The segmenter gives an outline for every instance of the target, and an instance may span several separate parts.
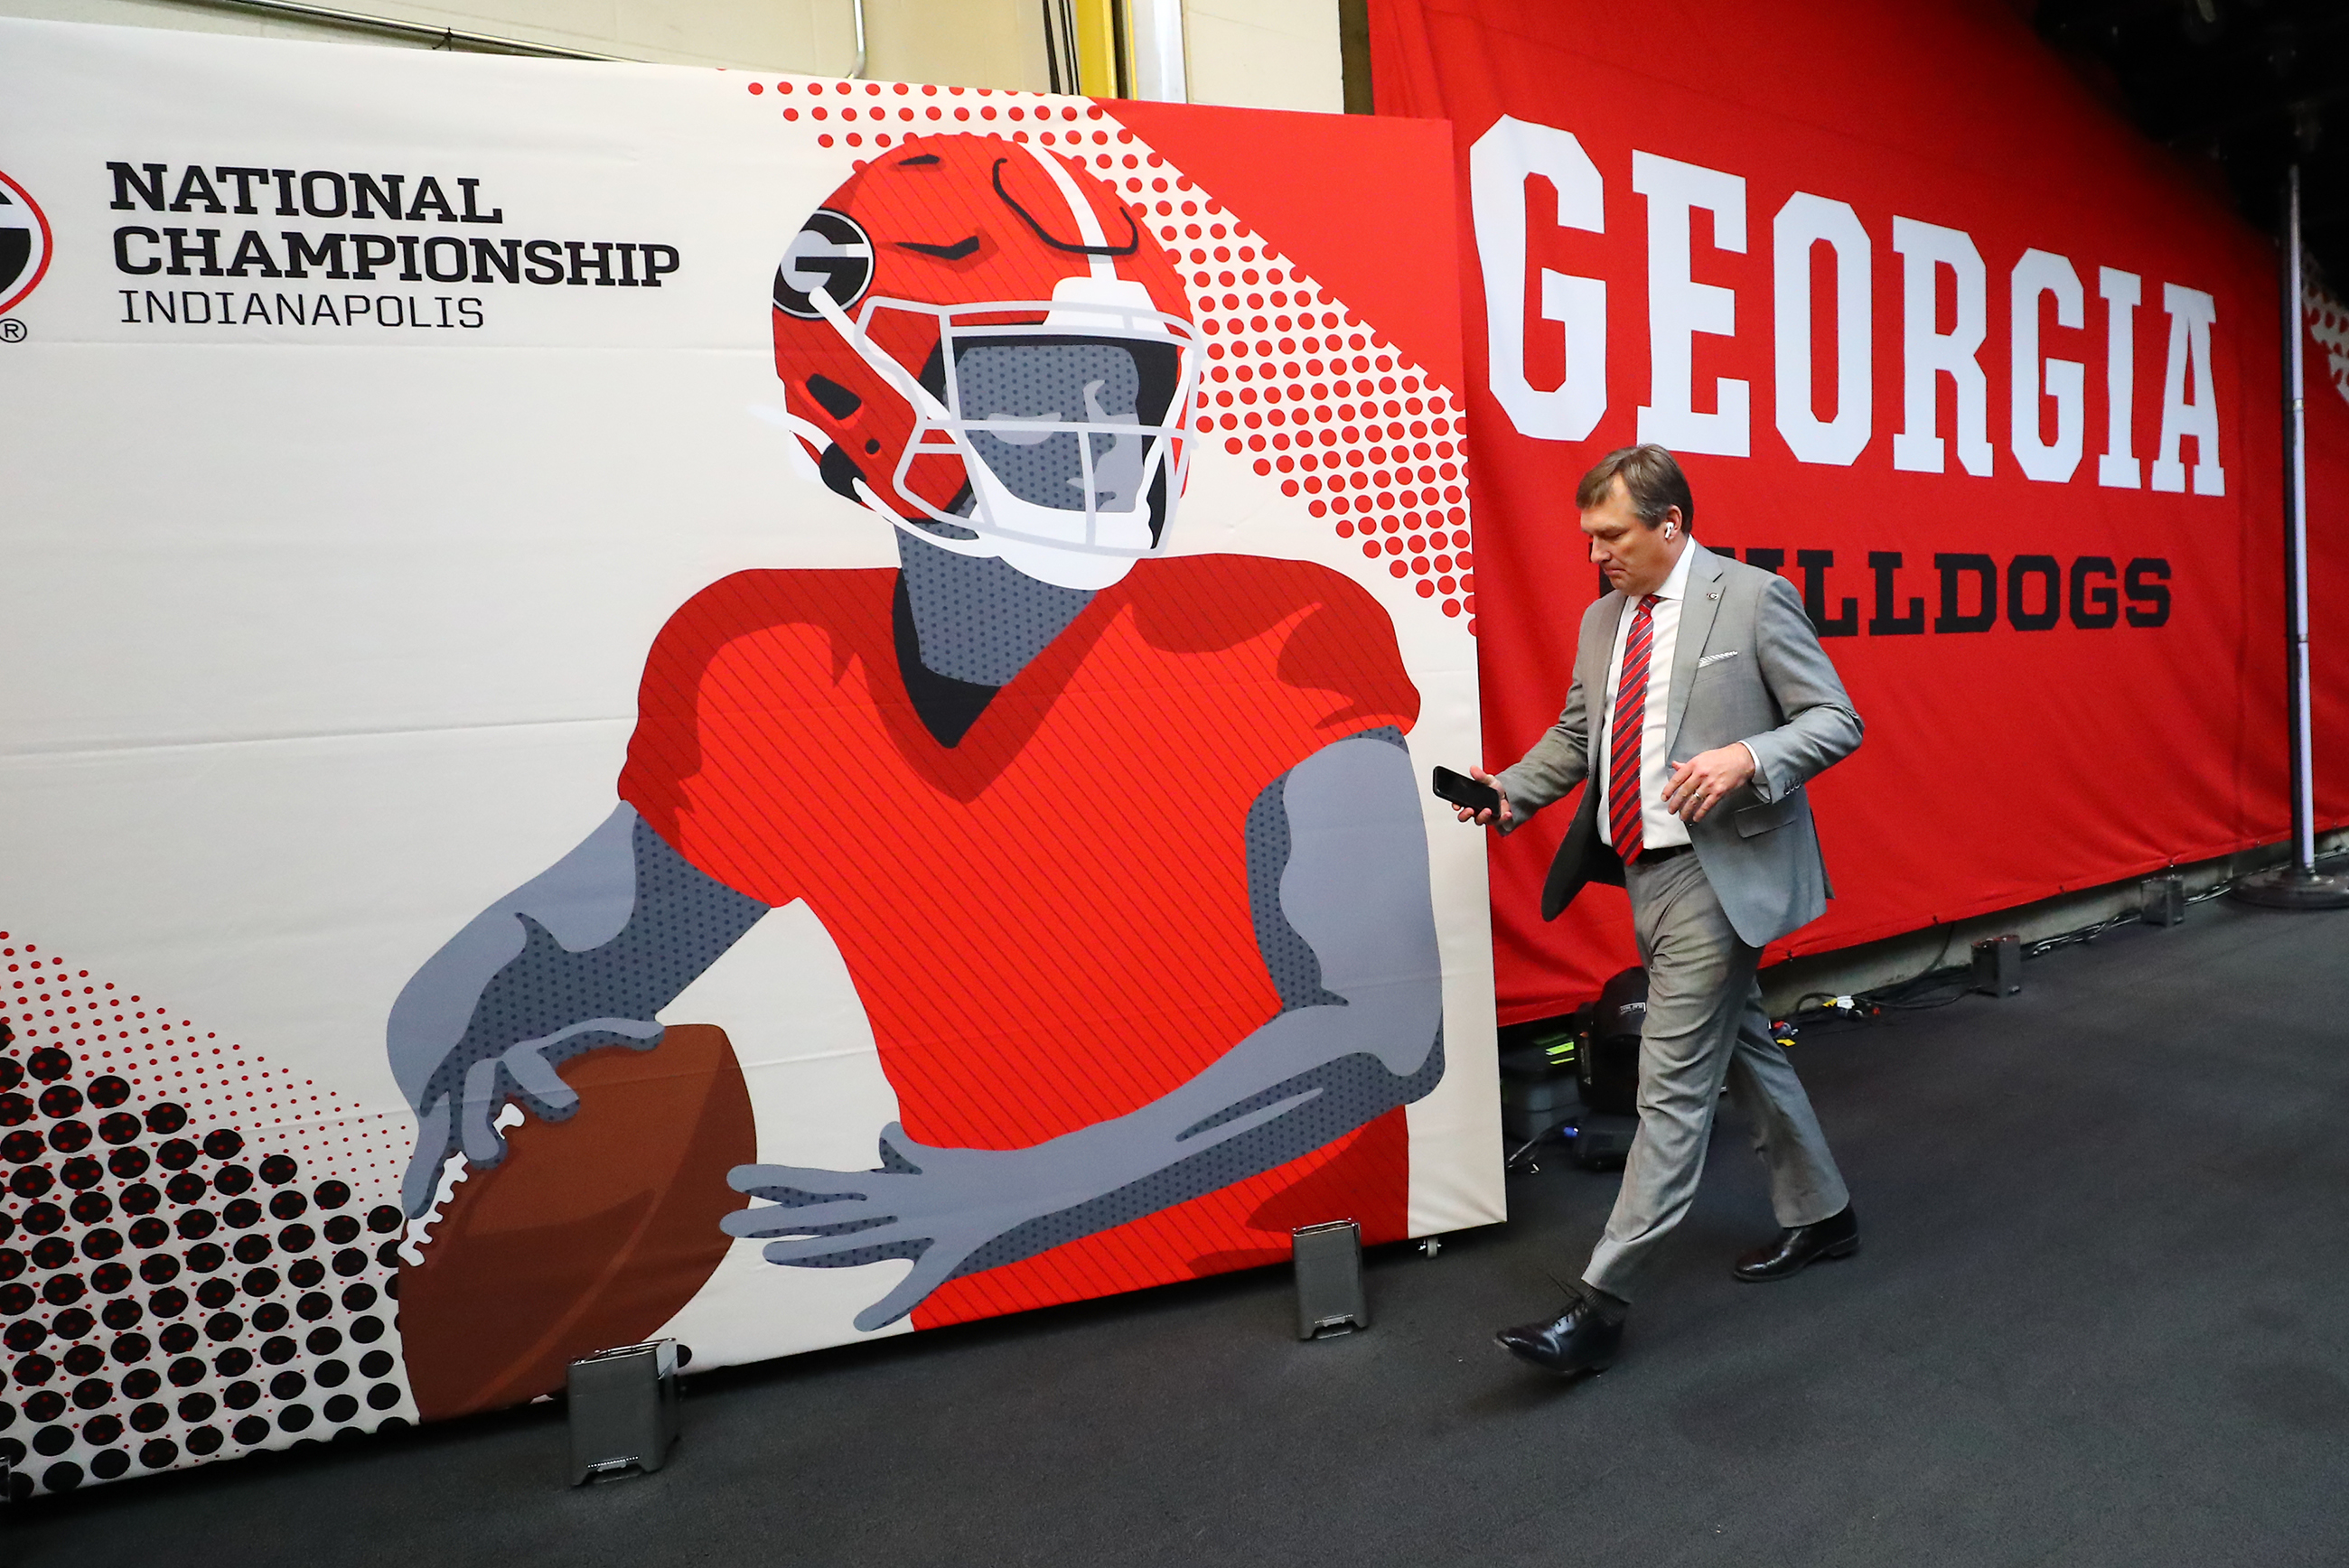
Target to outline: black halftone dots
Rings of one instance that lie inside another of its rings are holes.
[[[151,1368],[141,1367],[128,1374],[122,1380],[121,1386],[125,1398],[133,1400],[142,1400],[150,1398],[159,1391],[161,1386],[160,1375]]]
[[[1271,1170],[1340,1138],[1395,1107],[1422,1098],[1440,1080],[1444,1065],[1440,1026],[1427,1059],[1413,1075],[1397,1077],[1369,1054],[1345,1057],[1273,1088],[1212,1119],[1225,1121],[1314,1088],[1319,1094],[1288,1112],[1111,1193],[1018,1227],[975,1252],[957,1268],[955,1277],[1012,1263],[1223,1187],[1257,1171]]]
[[[225,1195],[233,1195],[244,1192],[254,1185],[253,1172],[243,1165],[231,1163],[222,1166],[215,1172],[212,1180],[215,1190]],[[247,1204],[255,1208],[248,1199]]]
[[[88,1123],[77,1119],[55,1123],[48,1130],[49,1147],[59,1153],[72,1153],[88,1146],[96,1135]]]
[[[172,1139],[160,1145],[155,1151],[156,1161],[162,1168],[172,1171],[185,1171],[193,1164],[199,1156],[199,1150],[192,1141],[183,1139]]]
[[[68,1084],[60,1083],[47,1088],[40,1094],[37,1103],[42,1115],[54,1119],[72,1116],[83,1107],[84,1096],[79,1089]]]
[[[500,1056],[512,1046],[592,1018],[650,1020],[764,914],[769,907],[737,892],[692,867],[640,819],[632,833],[637,896],[626,926],[602,946],[575,954],[565,949],[544,926],[525,913],[513,916],[524,930],[524,949],[483,986],[465,1034],[432,1074],[419,1103],[429,1106],[445,1094],[462,1104],[467,1073],[477,1060]],[[606,1045],[646,1043],[612,1031],[583,1032],[543,1054],[552,1065]],[[513,1098],[542,1117],[557,1120],[572,1113],[541,1103],[501,1067],[492,1099]]]
[[[306,1251],[315,1243],[316,1234],[307,1224],[287,1224],[277,1233],[276,1244],[281,1251],[290,1253],[299,1253]]]
[[[968,557],[902,536],[899,542],[903,581],[913,616],[920,662],[934,673],[965,683],[999,687],[1008,684],[1087,606],[1094,596],[1091,591],[1066,588],[1032,579],[999,559]]]
[[[150,1162],[149,1154],[142,1149],[129,1148],[117,1150],[109,1156],[108,1168],[112,1174],[126,1181],[137,1178],[146,1171]]]
[[[957,369],[961,414],[968,421],[1002,418],[1140,423],[1135,409],[1142,380],[1131,348],[1112,343],[1052,341],[1010,343],[978,341],[957,347]],[[1009,491],[1025,501],[1061,510],[1083,511],[1087,501],[1078,434],[971,431],[972,447]],[[1097,481],[1100,467],[1119,437],[1093,436]],[[1090,412],[1086,392],[1090,386],[1100,414]]]
[[[23,1094],[12,1092],[0,1095],[0,1126],[14,1127],[21,1125],[31,1119],[35,1113],[34,1102]]]
[[[368,1254],[358,1247],[341,1249],[333,1257],[331,1265],[336,1274],[347,1277],[364,1272],[368,1263]]]
[[[329,1180],[319,1183],[313,1192],[314,1200],[320,1208],[329,1210],[338,1209],[349,1202],[350,1189],[340,1181]]]
[[[214,1397],[207,1393],[194,1393],[182,1398],[176,1406],[181,1418],[191,1423],[201,1422],[209,1419],[218,1408],[218,1403]]]
[[[241,1287],[246,1295],[256,1297],[267,1296],[277,1289],[280,1282],[279,1276],[274,1270],[264,1266],[248,1270],[240,1282]]]
[[[33,1235],[47,1235],[63,1228],[66,1218],[63,1210],[54,1203],[38,1202],[26,1209],[20,1217],[22,1227],[26,1233]]]
[[[367,1228],[378,1233],[388,1233],[399,1230],[403,1222],[401,1211],[395,1205],[384,1204],[372,1209],[367,1215]]]
[[[20,1283],[0,1284],[0,1315],[16,1316],[29,1310],[36,1298],[34,1292],[27,1286]]]
[[[25,1064],[26,1070],[35,1078],[46,1083],[64,1078],[71,1072],[72,1061],[68,1054],[60,1047],[47,1047],[33,1052]]]
[[[327,1220],[323,1232],[330,1243],[338,1246],[347,1245],[360,1234],[360,1223],[357,1218],[349,1215],[338,1215]]]
[[[267,1340],[263,1346],[259,1353],[263,1360],[272,1365],[282,1365],[293,1359],[298,1352],[298,1346],[293,1338],[280,1336]]]
[[[378,1384],[369,1388],[366,1397],[368,1406],[378,1410],[389,1410],[401,1401],[400,1390],[393,1384]]]
[[[377,1300],[377,1292],[373,1287],[365,1284],[357,1284],[346,1288],[342,1295],[342,1303],[346,1309],[355,1312],[364,1311]]]
[[[181,1267],[180,1260],[167,1253],[160,1253],[141,1260],[139,1269],[140,1279],[150,1284],[164,1284],[177,1276]]]
[[[355,1320],[349,1326],[350,1338],[362,1343],[372,1343],[382,1336],[384,1326],[380,1320],[372,1316],[365,1316]]]
[[[191,1430],[185,1437],[185,1445],[189,1452],[201,1456],[206,1456],[217,1451],[223,1446],[223,1436],[215,1427],[202,1426]]]
[[[119,1076],[107,1075],[95,1079],[90,1085],[88,1091],[89,1102],[101,1109],[110,1109],[123,1104],[131,1097],[129,1084]]]
[[[376,1259],[379,1265],[387,1269],[397,1269],[399,1265],[399,1242],[396,1239],[384,1242],[376,1251]]]
[[[222,1212],[222,1222],[231,1227],[241,1230],[249,1228],[259,1222],[263,1212],[259,1205],[250,1199],[239,1199],[225,1206]]]
[[[52,1236],[42,1240],[31,1248],[29,1256],[35,1266],[45,1269],[54,1269],[61,1267],[71,1262],[74,1254],[72,1244],[63,1237]]]
[[[98,1479],[109,1480],[119,1478],[129,1470],[130,1462],[129,1454],[120,1449],[109,1449],[95,1454],[90,1460],[90,1474]]]
[[[349,1379],[350,1370],[347,1365],[338,1360],[329,1359],[316,1363],[312,1369],[313,1381],[321,1387],[329,1388],[338,1387]]]
[[[147,1359],[152,1351],[151,1343],[146,1336],[135,1333],[118,1336],[112,1342],[109,1353],[112,1359],[125,1367],[133,1366]]]
[[[229,1384],[222,1389],[221,1397],[222,1405],[233,1410],[249,1409],[260,1401],[261,1390],[257,1384],[249,1380],[238,1380]]]
[[[336,1395],[325,1402],[321,1411],[327,1421],[339,1424],[349,1421],[358,1409],[358,1401],[348,1395]],[[337,1437],[347,1434],[338,1431]]]
[[[57,1391],[45,1389],[32,1395],[25,1400],[24,1408],[27,1419],[36,1422],[47,1422],[54,1420],[64,1412],[67,1404],[65,1397]]]
[[[89,1418],[83,1423],[80,1435],[84,1442],[99,1447],[109,1446],[119,1440],[124,1429],[122,1421],[112,1415],[103,1415]]]
[[[329,1356],[342,1346],[342,1335],[333,1327],[322,1326],[312,1331],[305,1338],[305,1347],[314,1356]]]
[[[272,1301],[256,1307],[252,1315],[252,1324],[254,1330],[265,1334],[274,1333],[285,1326],[292,1315],[282,1303]]]
[[[202,1361],[192,1357],[181,1357],[172,1362],[168,1370],[169,1380],[174,1387],[186,1387],[203,1381],[207,1369]]]
[[[217,1217],[208,1211],[200,1209],[191,1209],[179,1215],[174,1222],[174,1228],[182,1240],[197,1240],[211,1235],[217,1227]],[[173,1193],[176,1202],[179,1195]]]
[[[292,1181],[299,1171],[296,1162],[288,1156],[278,1154],[266,1157],[260,1164],[259,1172],[263,1181],[274,1186],[281,1186]]]
[[[9,1190],[16,1196],[29,1199],[37,1198],[50,1190],[54,1182],[54,1175],[44,1166],[27,1166],[14,1172],[9,1179]]]
[[[20,1064],[13,1057],[0,1057],[0,1089],[14,1089],[22,1081],[23,1072]],[[0,1043],[5,1043],[9,1037],[5,1025],[0,1023]]]
[[[1320,963],[1309,945],[1289,923],[1279,903],[1280,882],[1291,853],[1291,834],[1285,807],[1286,774],[1267,786],[1252,805],[1246,821],[1247,860],[1251,914],[1259,951],[1284,1012],[1344,1001],[1322,987]]]
[[[112,1215],[114,1205],[112,1199],[103,1192],[83,1191],[68,1205],[69,1215],[76,1221],[86,1225],[99,1225]]]
[[[167,1469],[175,1462],[179,1455],[179,1446],[171,1440],[159,1439],[142,1444],[139,1455],[140,1463],[145,1468],[152,1470]]]
[[[41,1158],[47,1150],[46,1141],[38,1132],[24,1128],[0,1140],[0,1156],[14,1163],[24,1164]]]
[[[70,1429],[60,1426],[50,1426],[42,1429],[34,1435],[32,1445],[34,1452],[45,1456],[52,1456],[64,1452],[73,1445],[74,1434]]]
[[[87,1378],[76,1385],[72,1396],[75,1406],[85,1410],[94,1410],[107,1404],[113,1397],[113,1384],[109,1380],[98,1378]]]
[[[58,1171],[59,1181],[69,1189],[86,1193],[102,1180],[102,1168],[95,1158],[86,1156],[67,1161]],[[100,1194],[88,1194],[91,1202],[107,1202]],[[79,1217],[80,1211],[77,1208],[75,1216]]]
[[[241,1346],[229,1349],[214,1357],[212,1369],[215,1375],[225,1377],[239,1377],[251,1370],[254,1361],[252,1352]]]
[[[42,1475],[42,1487],[53,1493],[70,1491],[78,1488],[85,1476],[80,1466],[71,1461],[62,1461],[47,1469]]]
[[[309,1292],[300,1297],[295,1305],[295,1311],[304,1320],[315,1321],[329,1315],[333,1309],[333,1300],[322,1292]]]
[[[308,1209],[308,1200],[297,1191],[281,1191],[273,1195],[268,1205],[269,1212],[273,1217],[281,1221],[290,1221],[301,1217]]]
[[[290,1370],[277,1374],[271,1381],[269,1387],[272,1396],[282,1400],[295,1398],[305,1391],[308,1380],[303,1374]]]
[[[41,1287],[40,1297],[53,1306],[65,1306],[79,1300],[86,1291],[86,1284],[78,1274],[60,1274],[50,1277]]]
[[[173,1318],[184,1312],[188,1305],[188,1298],[183,1290],[174,1287],[155,1291],[148,1297],[148,1306],[150,1313],[160,1318]]]
[[[248,1416],[238,1420],[233,1429],[233,1435],[237,1442],[249,1448],[266,1440],[271,1429],[269,1421],[256,1416]]]
[[[281,1409],[278,1415],[278,1423],[282,1430],[295,1432],[305,1429],[314,1422],[314,1412],[304,1404],[290,1404]]]
[[[221,1268],[225,1261],[225,1253],[219,1245],[208,1242],[188,1248],[184,1261],[190,1270],[200,1274],[209,1274]]]
[[[150,1131],[159,1135],[169,1135],[177,1132],[186,1126],[189,1116],[183,1108],[169,1101],[150,1107],[145,1114],[145,1120]]]
[[[233,1254],[238,1262],[247,1264],[256,1264],[271,1255],[274,1249],[268,1238],[259,1234],[248,1234],[239,1238],[233,1246]],[[263,1290],[253,1293],[265,1295],[268,1291]]]
[[[48,1331],[47,1326],[36,1320],[21,1320],[11,1325],[0,1339],[9,1350],[19,1355],[26,1354],[37,1348],[47,1337]]]
[[[119,1205],[126,1214],[141,1215],[152,1213],[160,1206],[161,1195],[158,1189],[150,1183],[140,1181],[125,1188],[119,1194]]]
[[[207,1318],[204,1327],[207,1336],[216,1341],[224,1341],[234,1337],[243,1331],[243,1319],[235,1313],[222,1311]]]
[[[242,1136],[232,1130],[221,1129],[212,1131],[204,1138],[202,1144],[203,1151],[213,1159],[226,1161],[241,1151],[244,1142]]]
[[[388,1352],[378,1350],[367,1353],[360,1361],[359,1367],[361,1375],[369,1378],[379,1378],[388,1373],[394,1364],[393,1358]]]
[[[160,1430],[170,1420],[170,1412],[163,1405],[150,1402],[141,1404],[135,1408],[129,1418],[129,1423],[133,1429],[143,1433]]]
[[[102,1314],[102,1320],[109,1328],[119,1331],[133,1327],[143,1319],[143,1311],[136,1302],[125,1300],[109,1303]]]
[[[103,1118],[98,1124],[99,1138],[109,1145],[126,1144],[140,1136],[142,1128],[137,1117],[122,1112],[115,1112]]]
[[[82,1255],[94,1261],[102,1261],[115,1256],[122,1250],[123,1243],[120,1233],[110,1227],[100,1226],[84,1233],[80,1247]],[[74,1217],[79,1220],[83,1216],[78,1212]]]
[[[292,1264],[287,1273],[288,1281],[297,1289],[307,1291],[317,1285],[326,1276],[325,1265],[315,1258],[305,1258]]]

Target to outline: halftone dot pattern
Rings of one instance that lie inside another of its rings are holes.
[[[1474,633],[1475,605],[1462,401],[1098,105],[995,89],[771,77],[747,84],[750,95],[775,100],[784,119],[823,124],[817,145],[880,152],[904,138],[967,129],[1052,150],[1114,186],[1134,215],[1175,257],[1206,346],[1195,429],[1306,502],[1312,515]]]
[[[13,1037],[0,1051],[0,1441],[18,1496],[181,1467],[215,1456],[406,1425],[416,1414],[396,1352],[397,1188],[410,1136],[407,1117],[360,1111],[345,1099],[197,1026],[158,1000],[129,992],[15,933],[0,932],[0,1013]]]
[[[2315,284],[2303,284],[2303,304],[2311,336],[2323,351],[2331,380],[2344,401],[2349,401],[2349,309]]]

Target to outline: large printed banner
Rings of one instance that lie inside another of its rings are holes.
[[[1470,244],[1466,290],[1488,762],[1514,761],[1555,716],[1568,689],[1578,614],[1597,590],[1575,526],[1575,480],[1604,451],[1644,440],[1682,455],[1696,495],[1695,537],[1797,584],[1868,727],[1862,750],[1817,781],[1816,809],[1838,903],[1771,958],[1903,932],[2282,838],[2286,821],[2275,253],[2085,90],[2003,5],[1964,0],[1768,7],[1508,0],[1382,0],[1373,10],[1381,109],[1454,119]],[[1570,818],[1570,800],[1493,851],[1496,965],[1504,1019],[1558,1012],[1632,957],[1619,893],[1592,892],[1552,927],[1538,919],[1541,875]],[[2328,665],[2321,820],[2349,819],[2349,741],[2338,653]],[[2320,583],[2349,567],[2320,483]],[[2312,439],[2327,441],[2344,410],[2324,407]]]
[[[24,1489],[71,1486],[533,1398],[580,1354],[665,1335],[708,1367],[1280,1261],[1296,1225],[1351,1217],[1375,1243],[1502,1217],[1484,854],[1423,790],[1427,762],[1474,755],[1478,732],[1449,133],[1440,125],[1131,106],[958,89],[253,42],[159,32],[0,22],[0,1004],[1,1445]],[[1416,235],[1408,278],[1359,236]]]

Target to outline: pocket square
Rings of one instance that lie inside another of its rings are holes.
[[[1701,669],[1709,665],[1737,656],[1741,650],[1733,649],[1702,656],[1698,662],[1697,667]]]

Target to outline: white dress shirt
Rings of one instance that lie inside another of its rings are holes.
[[[1663,806],[1663,790],[1671,772],[1666,756],[1666,731],[1676,637],[1694,549],[1685,547],[1664,583],[1656,592],[1659,601],[1651,613],[1651,642],[1640,747],[1640,769],[1638,787],[1642,816],[1642,848],[1651,850],[1688,844],[1687,826]],[[1607,676],[1595,780],[1600,793],[1597,820],[1601,841],[1613,845],[1609,807],[1614,717],[1626,645],[1640,600],[1630,597],[1619,622]]]

